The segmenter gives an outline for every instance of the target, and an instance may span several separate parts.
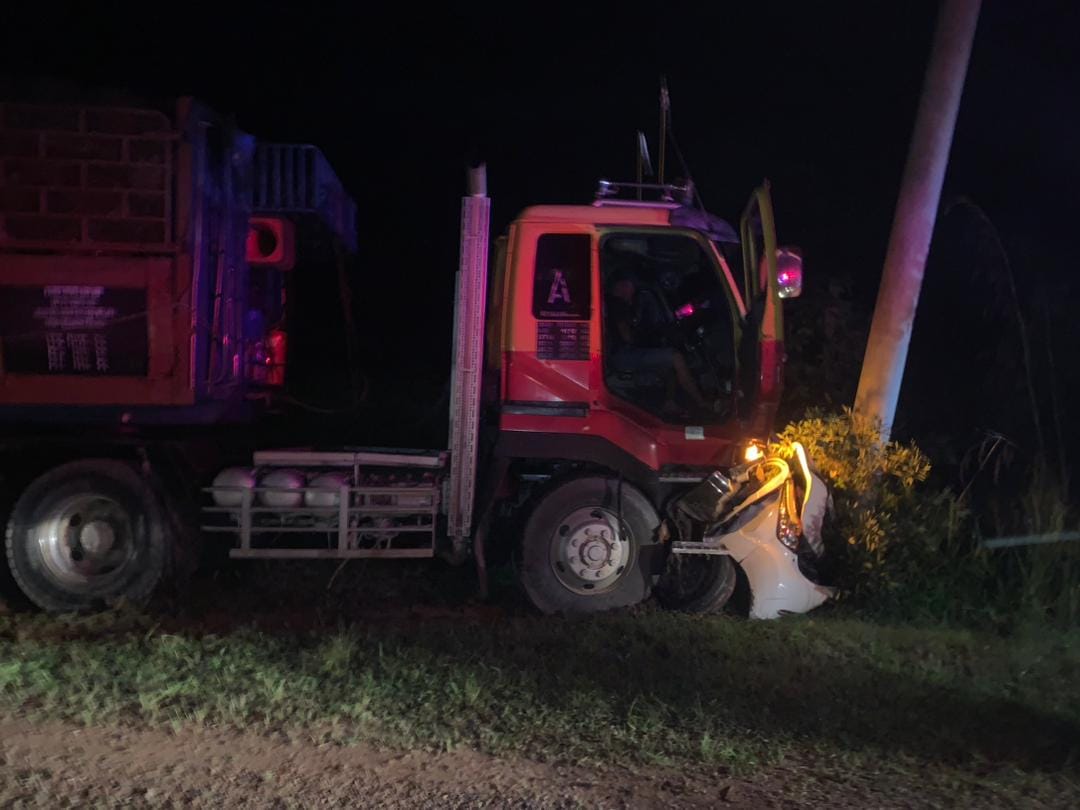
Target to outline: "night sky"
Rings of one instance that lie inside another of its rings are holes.
[[[151,7],[90,4],[68,14],[27,12],[8,2],[0,13],[0,71],[15,83],[32,76],[120,88],[153,100],[190,93],[235,116],[242,128],[267,140],[311,142],[322,147],[360,208],[361,269],[356,279],[365,345],[376,343],[384,367],[447,369],[458,208],[468,159],[487,161],[496,232],[528,203],[589,202],[598,177],[632,178],[636,129],[647,133],[656,159],[659,77],[668,76],[676,136],[708,208],[734,219],[753,185],[767,176],[772,182],[782,241],[804,247],[808,286],[850,276],[857,302],[872,306],[938,6],[930,2],[878,3],[513,4],[422,12],[418,3],[375,12],[366,4],[265,4],[254,7],[192,4]],[[1038,246],[1014,265],[1022,289],[1047,282],[1070,296],[1075,290],[1071,232],[1080,167],[1078,96],[1080,4],[1015,2],[984,3],[942,202],[962,196],[978,202],[1009,246]],[[970,267],[951,284],[936,284],[938,312],[965,306]],[[951,268],[931,260],[930,272],[951,274]],[[918,322],[917,336],[942,326]]]

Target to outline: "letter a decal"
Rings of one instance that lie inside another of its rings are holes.
[[[567,283],[562,270],[555,270],[554,278],[552,283],[547,301],[549,305],[561,300],[568,305],[572,303]]]

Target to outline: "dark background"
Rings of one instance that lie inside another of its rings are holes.
[[[240,127],[267,140],[311,142],[322,148],[359,205],[361,253],[352,279],[363,360],[373,401],[436,396],[447,375],[460,198],[468,160],[487,161],[496,233],[529,203],[590,201],[598,177],[631,178],[637,128],[647,132],[656,160],[659,77],[668,76],[678,142],[709,209],[734,220],[753,184],[771,179],[782,241],[803,246],[808,292],[791,306],[792,412],[809,405],[850,404],[937,12],[937,3],[507,4],[432,11],[414,3],[376,9],[366,4],[268,4],[88,5],[78,8],[8,3],[0,14],[0,73],[16,85],[36,76],[82,86],[108,86],[151,100],[191,94],[236,117]],[[988,2],[982,10],[933,249],[896,427],[900,436],[915,436],[954,468],[989,429],[1003,431],[1024,453],[1075,439],[1069,409],[1076,396],[1072,222],[1080,163],[1077,152],[1080,9],[1075,3]]]

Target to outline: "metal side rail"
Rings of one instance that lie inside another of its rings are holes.
[[[356,229],[357,207],[320,150],[312,145],[260,143],[256,145],[253,163],[253,209],[260,213],[291,213],[302,212],[316,214],[331,232],[352,252],[357,251],[358,237]]]
[[[207,506],[202,509],[202,532],[214,534],[230,534],[238,537],[238,546],[229,552],[232,558],[269,559],[425,558],[434,556],[439,504],[439,486],[341,487],[337,490],[309,487],[284,489],[273,487],[211,487],[203,490],[213,495],[231,497],[237,504]],[[294,505],[273,505],[274,500],[300,500]],[[307,504],[309,492],[319,498],[317,503]],[[329,498],[337,503],[321,505]]]

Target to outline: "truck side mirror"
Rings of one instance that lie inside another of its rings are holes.
[[[786,299],[799,297],[802,293],[803,281],[803,261],[800,248],[795,247],[778,247],[777,252],[777,281],[779,298]]]

